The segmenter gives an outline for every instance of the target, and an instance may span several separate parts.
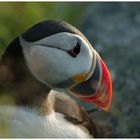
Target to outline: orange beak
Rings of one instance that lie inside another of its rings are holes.
[[[97,55],[97,62],[95,70],[90,78],[86,81],[80,83],[70,88],[69,91],[73,94],[79,97],[81,100],[94,104],[100,108],[104,110],[108,110],[110,106],[112,97],[112,83],[109,72],[106,66],[103,61],[100,57],[101,56]]]
[[[92,96],[88,97],[80,97],[81,99],[90,103],[92,103],[96,105],[100,108],[104,110],[108,110],[110,106],[112,97],[112,82],[110,76],[110,75],[106,66],[101,58],[99,58],[99,61],[101,65],[102,71],[101,84],[100,82],[99,88],[97,88],[95,92]]]

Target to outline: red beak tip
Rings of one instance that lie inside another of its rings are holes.
[[[95,105],[105,111],[108,111],[110,107],[111,103],[112,95],[112,81],[108,70],[106,66],[101,58],[99,58],[99,61],[101,65],[102,73],[102,80],[99,88],[95,93],[94,92],[92,96],[88,97],[83,97],[82,99],[85,101]],[[103,87],[103,91],[102,89]]]

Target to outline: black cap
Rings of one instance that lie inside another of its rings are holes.
[[[26,41],[31,42],[37,41],[51,35],[56,34],[62,32],[67,32],[75,34],[77,34],[83,37],[84,35],[77,29],[71,25],[63,21],[50,20],[47,20],[43,21],[33,26],[22,34],[22,36]]]

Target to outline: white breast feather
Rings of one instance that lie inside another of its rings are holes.
[[[4,137],[25,138],[33,138],[31,137],[41,138],[45,137],[50,138],[87,138],[90,136],[77,126],[72,124],[69,122],[65,120],[63,115],[59,113],[55,113],[53,112],[49,115],[46,117],[39,116],[36,112],[32,110],[32,111],[26,108],[7,106],[0,106],[0,137]]]

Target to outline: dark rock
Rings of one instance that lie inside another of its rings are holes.
[[[131,137],[140,137],[140,77],[140,9],[140,3],[111,3],[107,3],[90,3],[82,19],[81,26],[81,30],[86,36],[94,47],[99,53],[107,65],[111,74],[112,79],[113,83],[113,98],[112,105],[110,110],[110,114],[106,117],[106,113],[102,111],[96,115],[94,115],[94,120],[95,118],[99,121],[104,121],[112,125],[112,134],[107,137],[123,137],[127,138]],[[98,116],[103,115],[100,117]]]

